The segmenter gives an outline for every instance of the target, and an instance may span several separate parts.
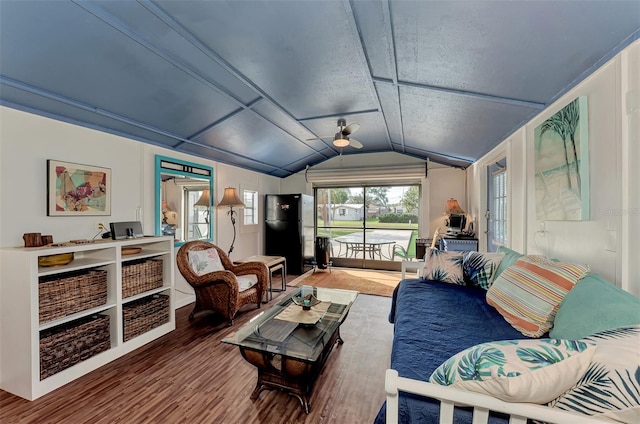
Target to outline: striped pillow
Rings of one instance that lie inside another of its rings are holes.
[[[525,256],[518,260],[497,278],[487,292],[486,301],[492,306],[516,329],[526,336],[531,337],[540,337],[552,327],[556,312],[564,296],[573,288],[576,283],[588,273],[589,267],[585,265],[555,262],[540,256]]]

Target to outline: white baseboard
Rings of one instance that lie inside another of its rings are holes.
[[[195,302],[195,295],[191,294],[187,295],[176,291],[175,294],[175,299],[176,297],[174,304],[175,310]]]

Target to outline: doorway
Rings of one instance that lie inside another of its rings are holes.
[[[415,240],[418,234],[418,219],[420,212],[420,185],[389,186],[368,186],[319,188],[315,188],[316,235],[328,237],[330,241],[330,259],[334,265],[354,268],[400,270],[401,261],[415,258]]]

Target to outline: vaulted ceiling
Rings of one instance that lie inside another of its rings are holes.
[[[273,176],[285,177],[340,154],[392,151],[459,167],[468,166],[640,35],[640,1],[442,1],[358,0],[132,1],[59,1],[0,1],[0,99],[3,105],[79,124]],[[332,146],[338,118],[359,123],[360,129],[351,136],[364,144],[362,150]]]

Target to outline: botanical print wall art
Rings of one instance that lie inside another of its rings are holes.
[[[111,169],[52,160],[47,160],[47,169],[48,206],[47,215],[52,216],[85,215],[110,215],[111,187]]]
[[[576,99],[545,121],[535,129],[534,138],[536,216],[538,220],[589,220],[589,170],[587,97],[583,96]]]

